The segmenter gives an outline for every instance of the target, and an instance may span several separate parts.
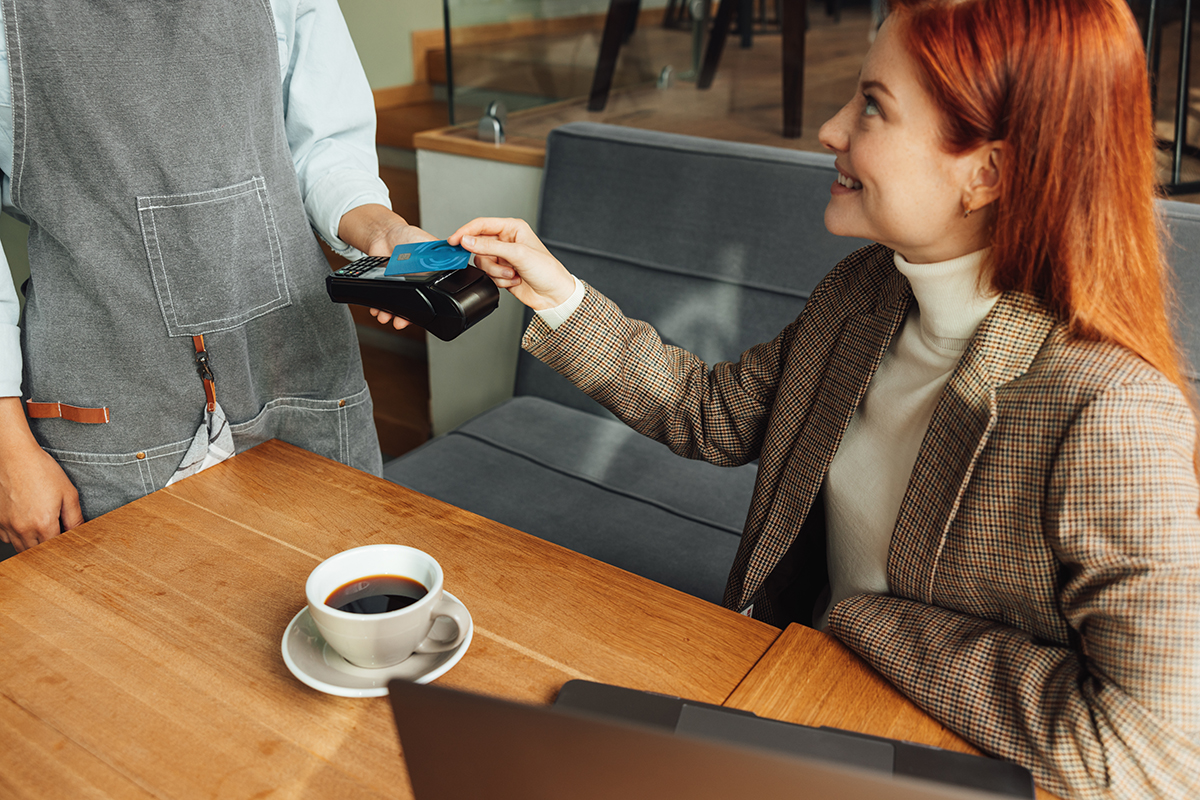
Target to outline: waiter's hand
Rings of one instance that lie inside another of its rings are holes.
[[[437,240],[434,236],[417,227],[410,225],[400,216],[385,206],[377,204],[369,204],[354,208],[344,214],[339,222],[338,237],[369,256],[389,256],[397,245]],[[388,312],[370,308],[370,313],[376,317],[380,323],[387,324],[390,320],[396,329],[407,327],[409,322]]]
[[[29,430],[20,399],[16,397],[0,398],[0,539],[14,546],[18,553],[75,527],[83,522],[77,491],[56,461],[39,446]]]

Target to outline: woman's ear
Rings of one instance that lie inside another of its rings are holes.
[[[990,204],[998,198],[1001,192],[1001,164],[1004,157],[1004,143],[999,141],[985,143],[975,150],[969,158],[973,162],[969,181],[964,192],[963,202],[964,210],[976,211]]]

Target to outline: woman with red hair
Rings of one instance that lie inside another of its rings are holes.
[[[637,429],[684,455],[730,466],[760,459],[756,490],[725,596],[726,606],[782,627],[795,620],[827,630],[851,647],[922,707],[980,748],[1028,767],[1042,787],[1070,797],[1200,797],[1200,490],[1196,470],[1196,421],[1168,320],[1165,270],[1154,208],[1153,137],[1147,78],[1137,28],[1124,0],[890,0],[890,12],[862,68],[856,95],[820,132],[839,170],[824,220],[831,232],[875,241],[834,267],[799,315],[776,339],[712,369],[687,352],[663,344],[651,326],[625,318],[609,301],[571,276],[520,220],[474,220],[449,239],[477,253],[480,266],[536,311],[523,344]]]

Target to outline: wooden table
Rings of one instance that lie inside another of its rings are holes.
[[[725,705],[753,712],[760,716],[813,726],[827,726],[929,745],[979,755],[979,750],[921,710],[847,647],[831,636],[793,623],[783,633],[727,700]],[[1057,796],[1038,788],[1039,800],[1058,800]]]
[[[280,639],[287,623],[304,604],[304,578],[319,561],[350,546],[383,542],[409,543],[435,555],[446,571],[446,585],[472,612],[476,634],[466,657],[438,682],[445,685],[533,703],[549,703],[565,680],[582,677],[751,710],[762,716],[811,725],[827,725],[970,752],[978,751],[924,713],[834,638],[794,624],[783,632],[485,519],[279,442],[270,442],[0,564],[0,796],[19,798],[390,798],[411,796],[386,700],[330,697],[300,684],[281,662]]]
[[[779,630],[277,441],[267,443],[0,564],[0,796],[23,798],[393,798],[410,796],[407,778],[386,700],[334,698],[306,687],[287,672],[279,646],[286,624],[304,604],[304,580],[318,561],[354,545],[384,542],[408,543],[430,552],[445,567],[446,587],[467,605],[476,627],[467,655],[439,683],[513,699],[546,704],[569,678],[585,678],[722,703],[778,636]]]

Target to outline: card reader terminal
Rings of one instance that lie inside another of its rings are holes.
[[[473,266],[451,271],[439,271],[386,276],[385,269],[389,261],[388,255],[359,259],[327,276],[326,281],[327,292],[334,302],[358,304],[387,311],[422,327],[445,342],[451,340],[495,310],[499,301],[499,290],[485,273]]]

